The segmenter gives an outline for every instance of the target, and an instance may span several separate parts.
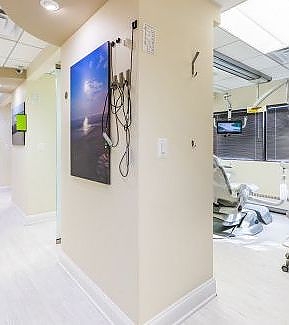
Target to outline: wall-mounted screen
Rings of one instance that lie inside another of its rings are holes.
[[[19,126],[19,123],[21,119],[23,123],[23,119],[16,116],[23,115],[21,116],[25,115],[25,104],[24,102],[12,108],[12,144],[15,145],[25,145],[25,132],[21,131],[23,130],[18,130],[17,126]],[[18,122],[17,124],[17,120],[18,118]]]
[[[110,127],[109,104],[110,106],[110,43],[107,42],[78,62],[71,67],[70,73],[71,116],[71,175],[90,180],[106,184],[110,184],[110,148],[107,146],[102,134],[102,128],[105,123],[106,129],[106,133],[109,133]]]
[[[238,120],[234,121],[217,121],[217,133],[220,134],[241,134],[242,132],[242,122],[241,120]]]
[[[17,114],[16,117],[16,131],[21,132],[26,132],[27,130],[27,115],[25,114]]]

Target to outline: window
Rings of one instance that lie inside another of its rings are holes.
[[[273,105],[267,106],[267,119],[266,144],[266,160],[273,161],[289,161],[289,108],[288,104],[282,104],[278,105]]]
[[[244,121],[245,116],[247,116],[247,122],[246,127],[242,129],[242,134],[223,135],[217,134],[216,128],[214,128],[214,154],[224,159],[254,160],[258,160],[259,161],[264,160],[265,156],[264,143],[264,113],[251,114],[247,114],[247,110],[242,110],[232,111],[232,120],[240,120]],[[227,112],[220,112],[218,113],[214,113],[214,117],[216,121],[221,120],[227,120]]]

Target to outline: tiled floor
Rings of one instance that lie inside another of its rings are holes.
[[[0,196],[0,325],[104,325],[108,323],[85,295],[64,271],[58,263],[55,242],[55,223],[51,222],[42,223],[31,226],[23,226],[23,221],[10,201],[9,192],[1,191]],[[281,272],[280,268],[283,262],[286,249],[280,244],[289,234],[289,220],[283,216],[275,215],[273,224],[267,226],[263,232],[256,237],[227,240],[218,240],[214,241],[215,253],[215,275],[218,287],[218,297],[212,301],[186,321],[183,325],[268,325],[282,325],[289,324],[289,274]]]

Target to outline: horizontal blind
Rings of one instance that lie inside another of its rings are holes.
[[[289,106],[286,104],[282,104],[278,105],[273,105],[267,106],[267,116],[266,127],[267,131],[266,140],[266,159],[270,161],[289,161]]]
[[[247,110],[240,110],[236,111],[232,111],[232,120],[240,120],[244,121],[244,117],[247,116],[247,126],[242,130],[242,134],[237,134],[225,135],[217,134],[216,128],[214,128],[214,154],[221,158],[226,159],[255,160],[264,160],[264,115],[263,113],[249,114],[247,115]],[[221,120],[227,120],[227,112],[221,112],[213,114],[216,121]]]

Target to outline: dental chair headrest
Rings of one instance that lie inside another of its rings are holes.
[[[231,195],[233,192],[228,178],[225,170],[223,166],[221,165],[220,160],[217,156],[213,155],[213,167],[214,169],[219,171],[222,175],[226,184],[228,190]]]

